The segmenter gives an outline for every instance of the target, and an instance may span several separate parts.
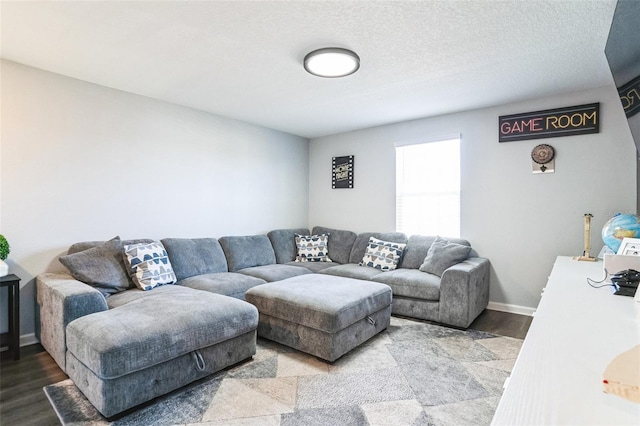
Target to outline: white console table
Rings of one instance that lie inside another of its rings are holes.
[[[492,425],[640,425],[640,405],[603,392],[602,375],[607,366],[616,356],[640,343],[640,305],[630,297],[612,295],[611,287],[593,288],[587,284],[586,277],[599,281],[603,276],[603,263],[576,261],[569,257],[558,257],[555,263],[537,310],[493,419]]]

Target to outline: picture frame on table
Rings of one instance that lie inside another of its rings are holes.
[[[617,252],[618,255],[635,256],[640,256],[640,239],[636,238],[623,238],[622,242]]]

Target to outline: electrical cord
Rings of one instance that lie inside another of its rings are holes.
[[[612,283],[608,283],[601,285],[597,286],[593,284],[600,284],[606,281],[607,278],[609,274],[608,273],[607,269],[605,267],[604,272],[604,277],[601,281],[596,281],[588,277],[587,278],[587,282],[591,287],[596,288],[601,288],[609,286],[616,287],[616,285]]]

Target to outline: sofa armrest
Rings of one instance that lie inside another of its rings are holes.
[[[489,289],[490,263],[488,259],[477,257],[472,257],[451,267],[444,272],[441,278],[440,288],[439,317],[440,322],[458,327],[467,328],[480,313],[487,307],[489,299]]]
[[[73,320],[92,313],[108,310],[106,299],[99,291],[84,283],[76,280],[70,274],[58,273],[47,273],[38,275],[36,280],[37,292],[37,300],[40,307],[40,318],[41,326],[40,339],[42,345],[59,365],[66,373],[66,326]]]

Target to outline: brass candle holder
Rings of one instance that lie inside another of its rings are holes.
[[[596,258],[590,256],[590,223],[593,216],[589,213],[584,214],[584,248],[583,255],[579,256],[573,257],[574,260],[583,261],[596,261]]]

